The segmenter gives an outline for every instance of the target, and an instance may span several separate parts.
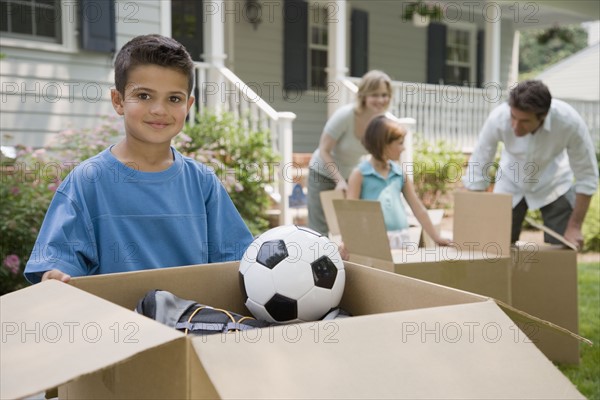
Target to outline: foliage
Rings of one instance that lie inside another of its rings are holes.
[[[183,133],[174,139],[174,145],[179,151],[186,155],[212,167],[225,186],[232,200],[251,232],[256,235],[268,228],[268,219],[266,212],[270,203],[269,195],[265,190],[266,185],[273,183],[274,177],[274,168],[277,158],[270,144],[269,131],[248,131],[240,120],[236,121],[231,114],[223,114],[219,116],[212,114],[202,114],[197,120],[193,126],[188,124],[184,128]]]
[[[583,251],[600,252],[600,188],[598,188],[594,196],[593,196],[582,228],[584,240],[584,246]]]
[[[570,26],[556,26],[546,29],[537,29],[525,30],[521,32],[520,42],[519,71],[521,80],[534,77],[548,66],[554,64],[584,48],[587,47],[587,31],[579,25],[574,25]]]
[[[413,161],[414,181],[417,194],[427,208],[435,208],[444,207],[443,200],[443,196],[454,188],[455,184],[459,183],[461,179],[465,160],[464,154],[444,140],[439,140],[433,143],[424,139],[418,135],[415,135]]]
[[[578,286],[579,322],[580,334],[593,342],[593,347],[581,343],[580,348],[581,360],[579,365],[558,365],[559,369],[563,372],[587,399],[600,399],[600,348],[598,344],[600,340],[600,268],[597,262],[578,264]]]
[[[592,198],[583,224],[582,231],[584,242],[582,252],[600,252],[600,186]],[[540,210],[528,210],[526,215],[539,224],[543,224],[542,214]],[[525,229],[537,229],[534,228],[526,222],[523,225]]]
[[[407,3],[404,8],[402,16],[404,20],[411,20],[415,13],[422,16],[429,16],[432,20],[436,21],[440,21],[443,17],[443,13],[441,8],[439,4],[430,4],[421,0],[417,2]]]
[[[2,261],[0,268],[0,295],[23,287],[27,285],[22,272],[31,252],[47,207],[56,188],[56,182],[43,179],[40,172],[42,161],[38,159],[41,155],[29,151],[23,147],[18,147],[15,160],[2,157],[2,166],[0,192],[0,232],[2,239],[0,243],[0,257]]]
[[[0,195],[0,232],[2,239],[0,246],[0,257],[2,261],[0,268],[0,295],[24,287],[27,283],[22,273],[31,253],[45,214],[56,189],[69,172],[80,162],[99,152],[115,141],[123,129],[112,119],[107,119],[96,129],[72,130],[65,130],[56,135],[55,140],[46,147],[35,150],[22,146],[17,146],[16,158],[12,159],[2,156]]]

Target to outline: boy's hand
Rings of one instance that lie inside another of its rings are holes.
[[[71,280],[71,276],[61,271],[56,269],[52,269],[44,273],[42,277],[41,281],[52,279],[58,280],[62,282],[67,283]]]

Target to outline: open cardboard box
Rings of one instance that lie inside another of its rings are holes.
[[[246,314],[238,284],[238,262],[151,270],[72,279],[72,285],[50,280],[1,297],[2,347],[0,354],[1,398],[18,398],[59,386],[59,398],[257,398],[559,398],[584,398],[572,384],[527,338],[506,313],[532,323],[543,323],[492,299],[352,263],[346,263],[346,286],[341,306],[355,316],[340,320],[315,322],[199,337],[187,336],[132,311],[139,299],[149,290],[157,288],[171,291],[180,297]]]
[[[333,201],[345,198],[344,192],[339,190],[320,191],[321,204],[323,208],[329,230],[329,236],[331,240],[338,244],[342,242],[341,234],[337,217],[334,207]],[[431,237],[423,230],[418,221],[411,212],[408,216],[409,228],[409,242],[411,247],[435,247],[435,243]],[[434,227],[439,233],[441,229],[441,222],[444,214],[444,210],[438,209],[428,210],[428,213]],[[409,206],[405,203],[405,209],[410,210]]]
[[[333,200],[334,207],[343,241],[350,254],[350,260],[365,265],[492,297],[507,303],[511,302],[510,293],[510,217],[512,209],[510,196],[485,193],[460,192],[455,194],[454,229],[454,245],[447,247],[419,248],[410,246],[403,250],[390,249],[381,208],[378,202],[359,200]],[[500,218],[508,213],[508,219]]]
[[[511,281],[512,303],[514,307],[561,326],[572,332],[578,333],[578,297],[577,254],[576,247],[567,241],[560,235],[549,228],[527,219],[531,225],[547,233],[561,241],[564,245],[556,245],[518,242],[512,249],[512,260]],[[535,333],[539,340],[539,347],[551,360],[568,364],[579,364],[579,342],[571,340],[550,330],[541,330]]]
[[[495,298],[565,328],[574,333],[578,332],[577,281],[576,252],[556,246],[527,244],[511,248],[510,241],[512,206],[510,195],[466,191],[455,193],[453,237],[454,246],[429,249],[417,248],[403,250],[390,250],[386,237],[382,214],[378,202],[342,200],[332,200],[343,240],[350,253],[350,260],[366,265]],[[522,326],[539,348],[553,361],[576,365],[579,361],[579,341],[542,327]]]

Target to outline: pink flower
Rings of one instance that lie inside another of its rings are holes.
[[[19,267],[20,265],[20,260],[18,256],[14,254],[11,254],[6,257],[3,262],[3,265],[15,275],[17,275],[20,271]]]
[[[20,192],[20,191],[19,187],[15,186],[10,189],[11,194],[14,196],[18,195]]]

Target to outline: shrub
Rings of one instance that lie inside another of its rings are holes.
[[[434,143],[426,140],[415,134],[413,161],[413,165],[415,189],[419,197],[427,208],[434,208],[447,207],[443,197],[461,181],[465,160],[463,153],[445,141],[439,140]]]
[[[174,141],[174,146],[182,153],[212,167],[223,183],[236,207],[250,230],[255,235],[262,232],[268,228],[268,218],[265,213],[270,204],[270,198],[264,187],[274,182],[274,168],[277,157],[270,144],[269,131],[248,131],[240,120],[235,120],[231,114],[226,113],[218,116],[206,113],[199,116],[193,126],[187,124],[184,128],[183,133],[177,136]]]
[[[42,179],[39,172],[42,162],[40,153],[33,153],[28,149],[18,146],[16,159],[2,158],[2,169],[0,191],[0,232],[2,239],[0,243],[0,255],[2,262],[0,269],[0,295],[26,286],[22,272],[35,242],[41,223],[58,182]]]
[[[0,232],[2,239],[0,246],[0,257],[2,261],[0,268],[0,295],[28,285],[23,276],[23,270],[29,258],[47,209],[56,189],[69,172],[80,162],[98,153],[118,139],[123,129],[114,119],[106,118],[101,125],[94,129],[70,130],[61,131],[47,147],[35,150],[22,146],[16,146],[16,158],[11,159],[2,155],[1,168],[0,202]]]
[[[600,189],[599,187],[591,200],[590,205],[583,224],[582,231],[584,241],[583,252],[600,252]],[[542,214],[540,210],[528,210],[526,215],[539,224],[543,224]],[[524,222],[523,229],[536,229],[526,222]]]
[[[598,188],[595,194],[592,198],[583,226],[584,247],[582,251],[600,252],[600,188]]]

